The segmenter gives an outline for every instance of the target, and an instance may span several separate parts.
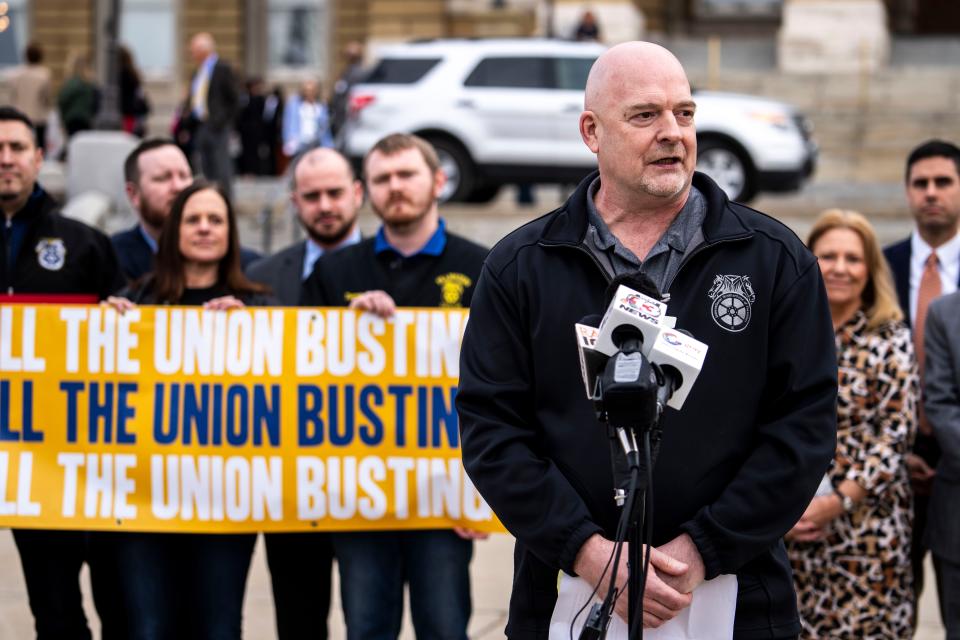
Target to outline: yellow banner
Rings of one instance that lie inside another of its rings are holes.
[[[340,308],[251,308],[227,312],[191,307],[141,307],[122,315],[104,306],[0,305],[0,526],[102,530],[219,532],[408,529],[460,526],[491,532],[504,530],[462,469],[455,399],[459,367],[459,345],[467,320],[467,310],[401,309],[390,321]]]

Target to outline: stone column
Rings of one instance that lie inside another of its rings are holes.
[[[782,26],[778,36],[778,66],[784,72],[834,74],[871,72],[884,68],[889,60],[890,42],[885,4],[880,0],[785,0]]]

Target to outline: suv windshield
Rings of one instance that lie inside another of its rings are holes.
[[[363,82],[369,84],[411,84],[418,81],[440,62],[440,58],[385,58],[375,65],[369,72]]]
[[[481,60],[463,83],[468,87],[527,88],[551,88],[552,81],[549,62],[548,58],[536,57],[491,57]]]
[[[554,89],[582,91],[585,87],[587,76],[595,58],[569,57],[565,58],[526,56],[518,57],[489,57],[480,61],[464,82],[464,86],[471,87],[546,89]]]
[[[587,78],[590,70],[595,62],[595,58],[576,58],[559,58],[555,59],[557,88],[564,90],[576,90],[581,91],[585,89]]]

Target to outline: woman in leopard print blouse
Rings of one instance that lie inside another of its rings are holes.
[[[912,495],[904,459],[914,435],[918,380],[909,329],[903,324],[891,278],[873,229],[864,216],[855,212],[832,210],[820,215],[811,232],[807,244],[818,258],[827,291],[836,335],[839,383],[837,448],[835,458],[817,494],[796,526],[786,536],[798,594],[804,638],[861,639],[911,638],[913,609],[910,546],[912,519]]]

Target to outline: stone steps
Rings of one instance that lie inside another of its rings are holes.
[[[956,116],[960,106],[960,75],[953,70],[924,68],[915,70],[891,69],[863,78],[859,76],[787,76],[774,71],[725,71],[711,84],[718,89],[768,97],[795,105],[809,117],[814,125],[814,136],[821,149],[821,160],[816,180],[825,179],[831,182],[851,180],[859,182],[902,180],[904,161],[909,152],[922,141],[936,137],[960,141],[960,120]],[[705,74],[696,70],[691,76],[695,86],[710,86]]]

